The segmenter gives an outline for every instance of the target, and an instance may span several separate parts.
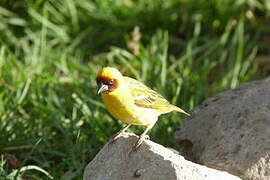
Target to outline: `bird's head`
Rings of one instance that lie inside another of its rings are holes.
[[[97,93],[99,94],[102,93],[109,93],[114,91],[118,88],[120,84],[123,79],[123,77],[121,73],[115,68],[111,67],[105,67],[101,69],[101,70],[97,75],[96,80],[98,87]]]

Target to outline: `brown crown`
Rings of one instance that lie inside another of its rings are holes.
[[[96,79],[97,84],[101,82],[102,83],[108,86],[108,90],[105,92],[111,92],[115,90],[118,86],[119,84],[117,80],[115,79],[114,79],[107,77],[102,76],[98,76]]]

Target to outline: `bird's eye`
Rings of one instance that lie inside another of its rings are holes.
[[[114,80],[112,79],[110,80],[109,80],[108,84],[110,85],[114,84]]]

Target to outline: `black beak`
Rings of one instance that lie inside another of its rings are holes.
[[[99,94],[108,90],[109,89],[108,85],[104,84],[100,82],[99,84],[98,82],[98,87],[97,94]]]

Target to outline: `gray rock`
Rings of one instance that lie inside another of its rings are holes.
[[[186,119],[183,126],[177,131],[176,136],[181,143],[186,145],[188,154],[186,158],[192,159],[196,162],[217,169],[223,170],[239,176],[244,179],[249,180],[270,180],[270,78],[267,79],[243,84],[236,88],[219,94],[207,100],[193,111],[191,119]]]
[[[204,166],[196,164],[186,160],[181,156],[176,154],[172,151],[164,147],[149,140],[146,140],[136,152],[129,153],[133,144],[137,141],[137,136],[125,132],[114,144],[106,144],[91,162],[86,166],[84,174],[84,180],[129,180],[133,179],[154,180],[226,180],[239,180],[240,178],[229,174],[229,173],[208,168]]]

